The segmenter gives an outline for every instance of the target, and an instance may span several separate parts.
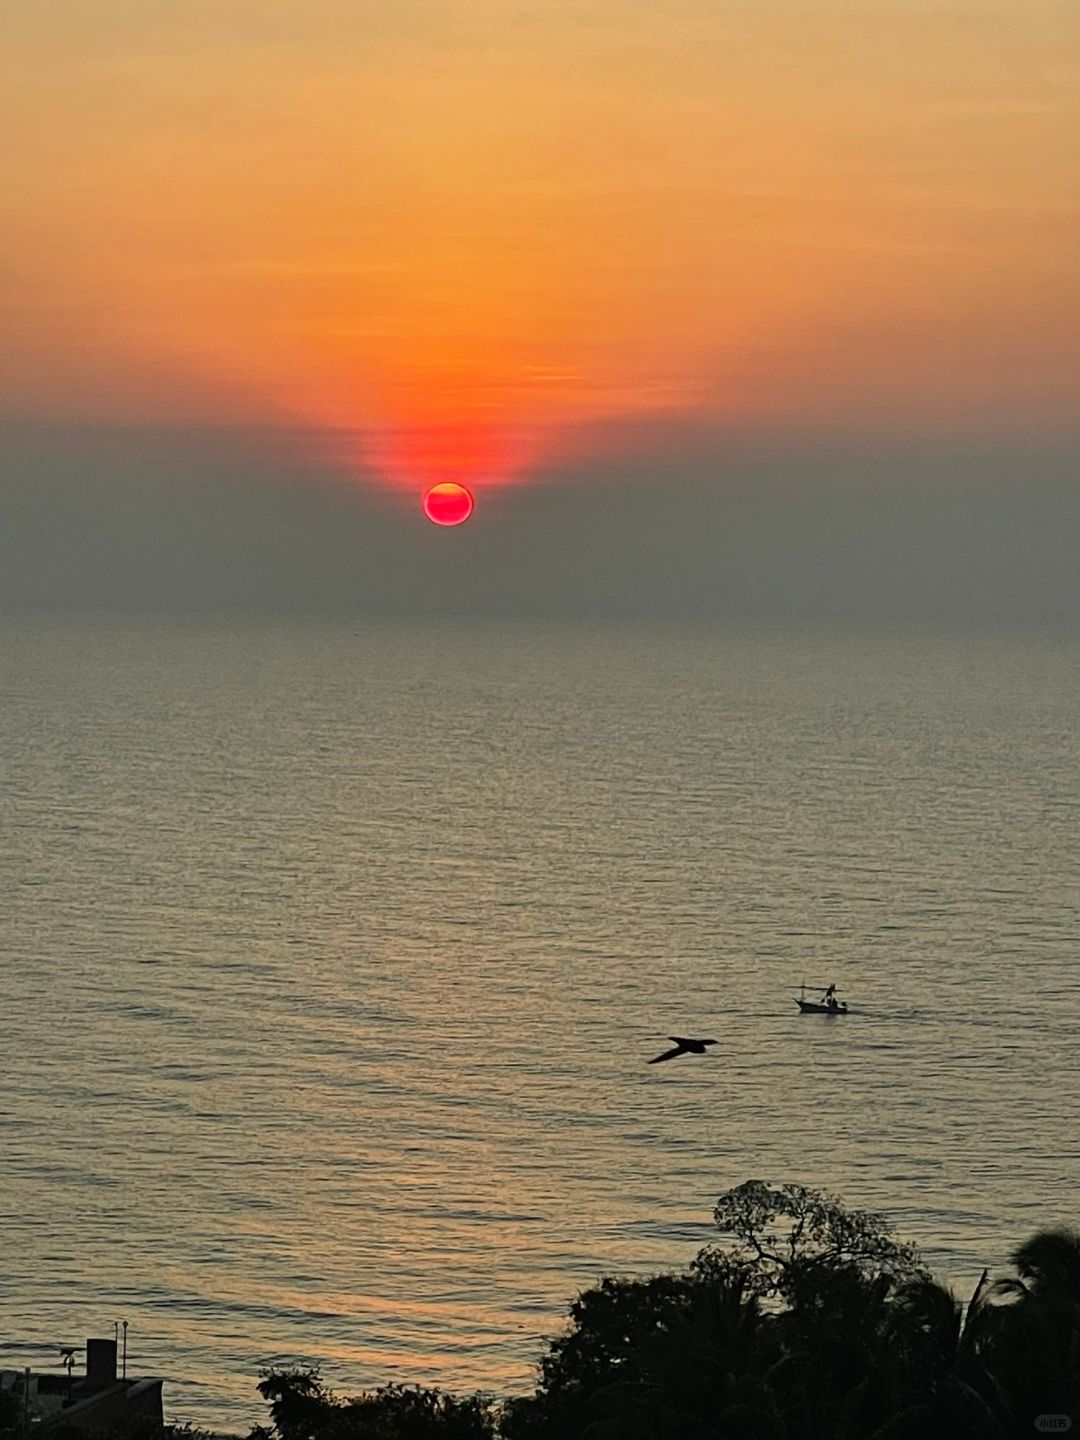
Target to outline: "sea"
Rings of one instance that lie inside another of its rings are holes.
[[[164,1375],[168,1417],[238,1434],[266,1418],[256,1385],[266,1366],[312,1364],[344,1395],[391,1381],[520,1394],[577,1293],[604,1277],[682,1268],[713,1241],[716,1197],[747,1179],[806,1183],[881,1215],[962,1298],[1038,1227],[1080,1223],[1080,634],[915,629],[380,621],[49,620],[0,627],[0,1366],[59,1369],[59,1346],[126,1335],[128,1375]],[[792,999],[802,986],[839,985],[847,1016],[801,1015]],[[648,1066],[673,1034],[716,1039],[708,1055]]]

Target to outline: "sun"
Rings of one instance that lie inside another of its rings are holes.
[[[425,514],[430,521],[440,526],[455,526],[461,524],[468,519],[474,508],[473,496],[467,488],[455,482],[442,482],[434,486],[424,494],[422,503]]]

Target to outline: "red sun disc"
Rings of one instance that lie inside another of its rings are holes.
[[[455,482],[442,482],[431,488],[423,497],[423,510],[428,519],[437,525],[448,526],[459,525],[468,519],[473,510],[474,502],[471,493],[463,486]]]

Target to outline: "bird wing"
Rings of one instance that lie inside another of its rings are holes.
[[[690,1046],[696,1042],[693,1039],[684,1037],[669,1036],[668,1038],[673,1041],[676,1045],[684,1047]]]
[[[663,1062],[684,1054],[688,1053],[684,1045],[680,1043],[673,1048],[668,1050],[648,1061],[647,1064],[654,1064]]]

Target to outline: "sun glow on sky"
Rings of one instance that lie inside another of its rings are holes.
[[[354,434],[356,458],[411,493],[445,479],[484,486],[517,480],[576,429],[629,416],[698,414],[732,426],[795,422],[867,429],[1073,425],[1080,398],[1080,281],[1075,261],[1080,183],[1080,7],[1057,0],[943,0],[931,6],[878,0],[759,0],[722,6],[633,0],[399,0],[399,4],[196,0],[187,6],[107,0],[56,7],[11,0],[2,68],[9,195],[17,195],[0,243],[8,285],[2,363],[7,412],[87,418],[256,418]]]

